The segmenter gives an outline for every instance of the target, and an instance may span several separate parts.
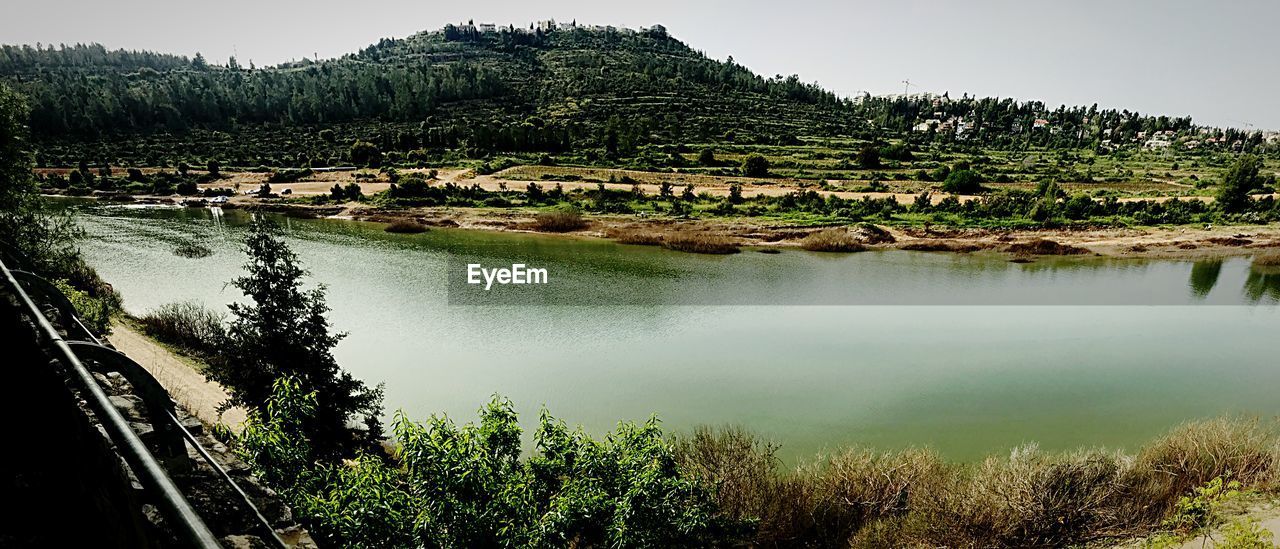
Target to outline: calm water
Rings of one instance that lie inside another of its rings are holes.
[[[1280,412],[1275,342],[1280,324],[1280,276],[1251,270],[1249,259],[1207,263],[1074,259],[1015,264],[998,257],[898,252],[829,255],[800,252],[709,257],[593,240],[441,230],[418,235],[388,235],[380,225],[344,221],[283,219],[291,243],[318,283],[327,284],[332,323],[351,334],[335,350],[342,365],[369,383],[386,383],[386,407],[420,418],[440,411],[465,422],[494,393],[510,397],[531,429],[539,407],[598,434],[622,419],[639,420],[656,413],[668,428],[680,430],[700,424],[741,424],[781,443],[784,457],[792,460],[842,445],[859,444],[887,449],[913,445],[934,447],[950,459],[967,460],[1033,440],[1050,449],[1098,446],[1131,448],[1184,420],[1234,412],[1268,416]],[[248,217],[237,212],[93,206],[79,216],[90,236],[81,244],[90,262],[124,295],[127,308],[135,314],[171,301],[194,299],[219,308],[241,297],[224,283],[239,274],[244,258],[237,246]],[[459,258],[480,258],[487,266],[518,261],[549,268],[552,280],[533,301],[551,304],[511,306],[492,296],[487,305],[459,305],[459,288],[446,282],[461,269]],[[201,259],[178,258],[171,250],[185,240],[212,247],[214,255]]]

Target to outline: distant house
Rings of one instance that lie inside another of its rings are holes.
[[[496,24],[490,23],[482,23],[478,25],[479,32],[484,33],[496,33],[497,31]]]
[[[1171,145],[1171,141],[1162,137],[1155,137],[1145,142],[1144,146],[1149,149],[1163,149],[1167,148]]]
[[[922,122],[913,127],[913,131],[924,133],[936,128],[942,123],[938,118],[932,118]]]
[[[1033,129],[1040,129],[1045,128],[1050,126],[1050,122],[1045,119],[1035,119],[1033,123]]]
[[[537,30],[544,32],[549,32],[554,30],[558,27],[554,19],[548,19],[550,20],[537,21]]]

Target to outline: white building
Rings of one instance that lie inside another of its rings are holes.
[[[496,33],[497,31],[496,24],[492,23],[480,23],[478,26],[479,31],[482,33]]]

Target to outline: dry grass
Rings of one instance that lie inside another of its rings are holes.
[[[707,254],[731,254],[740,252],[739,247],[733,240],[726,236],[707,233],[677,232],[665,235],[662,241],[662,246],[668,249],[685,252]]]
[[[639,229],[610,228],[606,232],[606,237],[623,244],[644,245],[648,245],[655,246],[662,245],[664,237],[661,232]]]
[[[588,222],[578,212],[566,211],[540,212],[535,218],[532,229],[543,232],[553,232],[558,233],[571,232],[584,229],[588,226]]]
[[[757,526],[755,546],[883,547],[1045,547],[1074,546],[1152,532],[1169,513],[1178,499],[1217,477],[1228,476],[1250,489],[1274,490],[1280,461],[1275,430],[1256,421],[1226,418],[1183,425],[1133,455],[1099,451],[1048,454],[1031,445],[970,465],[947,464],[931,452],[918,450],[889,453],[849,450],[790,471],[783,471],[774,455],[775,447],[738,428],[700,429],[675,441],[676,454],[684,471],[714,491],[723,513],[737,519],[755,519]]]
[[[428,230],[426,226],[415,221],[407,220],[398,220],[390,223],[385,229],[386,232],[394,233],[413,234],[425,232]]]
[[[1058,256],[1069,255],[1082,255],[1091,253],[1088,249],[1059,243],[1051,240],[1043,239],[1037,239],[1029,242],[1012,244],[1008,247],[1007,251],[1016,255],[1023,256],[1041,255],[1043,256],[1054,255]]]
[[[843,229],[827,229],[806,235],[800,242],[800,246],[805,250],[821,252],[856,252],[863,251],[867,248],[853,235]]]
[[[1254,257],[1252,265],[1255,267],[1280,267],[1280,253],[1274,252],[1261,254]]]

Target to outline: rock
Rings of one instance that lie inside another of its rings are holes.
[[[111,403],[125,418],[131,422],[145,422],[146,420],[142,410],[142,400],[138,397],[134,395],[119,395],[108,397]]]

